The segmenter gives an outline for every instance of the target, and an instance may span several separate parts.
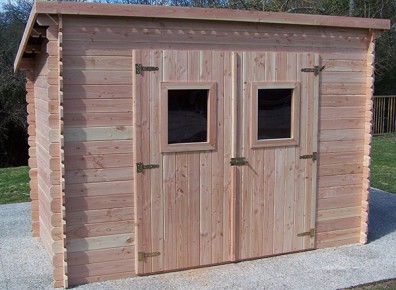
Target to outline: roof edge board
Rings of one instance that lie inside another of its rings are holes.
[[[390,19],[375,19],[340,16],[334,16],[303,14],[295,14],[280,12],[271,12],[240,10],[187,7],[165,6],[154,6],[123,4],[114,4],[79,2],[37,2],[37,9],[38,13],[73,15],[106,16],[141,17],[183,19],[210,20],[217,21],[231,21],[265,23],[283,24],[306,25],[340,27],[358,28],[384,30],[390,28]]]
[[[25,29],[15,58],[14,65],[14,72],[16,72],[19,68],[23,55],[33,28],[35,22],[37,17],[37,6],[36,2],[34,2]]]

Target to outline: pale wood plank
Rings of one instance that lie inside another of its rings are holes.
[[[72,156],[66,155],[65,160],[66,168],[69,170],[82,169],[80,168],[89,169],[101,169],[105,168],[126,167],[130,167],[132,163],[133,158],[132,154],[102,154],[100,155],[76,155]]]
[[[97,127],[64,127],[64,134],[65,142],[74,142],[93,141],[116,140],[121,140],[132,139],[132,126],[126,126],[120,125],[122,126]]]
[[[72,198],[76,197],[93,196],[91,197],[98,196],[104,196],[108,195],[110,199],[112,195],[117,194],[132,194],[132,182],[129,180],[126,181],[116,181],[106,182],[86,183],[82,183],[70,184],[66,183],[67,187],[67,197]]]
[[[134,220],[133,211],[134,211],[133,207],[124,207],[122,208],[118,208],[95,210],[87,210],[83,211],[67,212],[66,218],[66,222],[68,226],[90,224],[94,224],[96,223],[103,224],[111,222],[120,221]]]
[[[93,237],[113,235],[126,233],[130,233],[134,231],[134,225],[133,221],[119,221],[115,222],[111,222],[91,224],[77,225],[72,226],[67,224],[66,229],[66,235],[68,240],[76,239],[81,238]]]
[[[67,261],[69,266],[84,265],[103,262],[112,261],[119,261],[123,260],[134,259],[134,246],[124,246],[126,247],[121,247],[102,249],[79,252],[67,253]]]
[[[113,168],[100,169],[72,170],[66,170],[65,174],[66,182],[69,184],[80,183],[89,183],[104,182],[119,181],[132,180],[133,173],[134,167],[117,167]]]
[[[121,247],[132,245],[134,245],[135,240],[134,239],[134,235],[130,233],[122,234],[105,236],[84,238],[74,239],[69,239],[67,242],[67,250],[69,253],[85,251],[93,250],[110,248]]]
[[[321,221],[333,220],[341,218],[355,217],[360,215],[361,211],[361,207],[360,206],[357,206],[353,207],[347,207],[339,208],[324,210],[318,210],[318,222]]]
[[[334,209],[332,208],[350,207],[357,206],[361,204],[361,196],[359,195],[351,195],[347,196],[341,196],[333,198],[327,198],[319,199],[317,202],[317,210]]]
[[[129,272],[129,273],[133,271],[133,265],[134,259],[130,259],[128,260],[119,260],[103,262],[84,265],[76,265],[68,267],[68,275],[72,277],[71,281],[76,278],[82,278],[95,276],[102,275],[107,275],[115,273],[122,273]]]
[[[129,140],[119,140],[117,141],[100,141],[78,142],[65,142],[64,149],[65,155],[69,156],[88,155],[113,154],[132,154],[132,142]]]
[[[111,209],[115,208],[132,207],[134,203],[133,202],[133,197],[130,193],[128,194],[117,194],[111,195],[111,199],[107,196],[80,197],[74,198],[68,198],[68,192],[66,192],[66,199],[65,204],[68,209],[68,213],[71,212],[77,212],[90,210]]]

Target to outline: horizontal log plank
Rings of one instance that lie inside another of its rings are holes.
[[[132,194],[133,190],[133,180],[123,181],[102,182],[94,183],[87,183],[73,184],[69,184],[66,179],[66,194],[67,198],[77,197],[100,196],[108,196],[109,199],[111,199],[113,195],[122,194]]]
[[[334,164],[353,163],[359,163],[363,161],[363,151],[352,151],[354,147],[350,147],[350,151],[343,151],[324,153],[320,153],[319,156],[319,166],[326,165]]]
[[[338,230],[348,229],[360,227],[360,216],[356,217],[342,218],[335,220],[333,220],[321,221],[317,223],[317,234],[327,232]]]
[[[330,120],[339,119],[359,118],[363,118],[365,117],[366,109],[363,105],[359,107],[320,107],[319,111],[320,113],[320,120],[327,119],[332,119]]]
[[[322,82],[321,86],[320,87],[320,95],[365,95],[366,91],[366,87],[365,83],[360,84],[348,83],[344,81],[340,83],[328,83]]]
[[[119,273],[104,275],[85,277],[74,277],[68,276],[69,285],[79,285],[89,283],[99,282],[109,280],[114,280],[118,279],[129,278],[137,276],[135,271],[134,269],[131,271],[127,272]],[[134,262],[131,263],[134,264]]]
[[[360,206],[356,206],[354,207],[347,207],[339,208],[324,210],[320,210],[318,211],[317,220],[318,222],[321,221],[333,220],[341,218],[357,217],[360,216],[362,210]]]
[[[319,249],[333,247],[339,247],[345,245],[347,245],[356,244],[360,242],[360,237],[354,237],[356,238],[342,240],[327,242],[323,242],[317,243],[317,248]]]
[[[89,85],[85,84],[81,85],[73,85],[69,84],[63,88],[63,92],[64,100],[75,99],[119,99],[132,98],[132,89],[131,85]]]
[[[75,212],[91,210],[108,209],[128,207],[133,207],[133,194],[112,194],[109,196],[94,196],[82,197],[70,198],[66,197],[65,205],[67,209],[68,207],[68,212]]]
[[[70,100],[65,98],[63,105],[65,112],[70,113],[87,113],[91,112],[110,113],[119,113],[126,112],[130,113],[132,110],[132,99],[74,99]]]
[[[323,176],[338,175],[347,174],[351,174],[362,173],[363,171],[363,164],[361,163],[346,163],[342,164],[338,164],[324,165],[319,166],[318,175],[319,177]]]
[[[104,262],[111,261],[119,261],[123,260],[134,259],[134,254],[135,246],[126,246],[124,247],[109,248],[107,249],[93,250],[80,252],[76,252],[68,253],[67,260],[68,266],[84,265],[89,264]]]
[[[114,140],[121,140],[132,139],[132,126],[127,126],[119,125],[121,126],[97,127],[64,127],[64,142],[87,141],[91,141]]]
[[[64,67],[64,71],[67,70],[102,70],[109,71],[107,70],[124,71],[132,71],[132,57],[116,56],[102,56],[98,57],[88,56],[67,56],[62,59]]]
[[[121,247],[134,245],[134,236],[131,232],[127,234],[122,234],[106,236],[96,237],[83,238],[79,239],[68,239],[66,244],[67,250],[69,253],[78,252],[92,250]]]
[[[319,188],[323,187],[330,187],[346,185],[352,185],[361,184],[362,180],[362,174],[344,174],[346,175],[342,175],[322,176],[322,177],[318,179],[318,186]]]
[[[64,163],[67,170],[78,169],[84,168],[85,169],[99,169],[104,168],[125,167],[129,167],[133,166],[133,158],[132,154],[114,154],[92,155],[79,155],[81,156],[74,155],[70,156],[66,153]]]
[[[80,70],[64,70],[63,75],[62,73],[63,78],[64,86],[73,85],[101,85],[105,84],[114,85],[125,85],[127,84],[132,85],[131,81],[132,81],[132,71],[112,71]]]
[[[316,236],[316,240],[318,243],[331,242],[342,240],[351,239],[353,239],[357,237],[360,237],[360,227],[356,227],[358,228],[352,228],[333,231],[329,232],[319,233]]]
[[[345,196],[358,195],[362,193],[363,188],[361,184],[356,184],[354,185],[337,186],[331,187],[327,187],[319,188],[318,191],[318,197],[319,199],[324,198],[333,198]]]
[[[66,235],[68,239],[84,238],[121,234],[134,232],[134,222],[130,220],[128,221],[122,221],[101,223],[80,225],[66,226]]]
[[[324,83],[342,83],[346,81],[349,83],[355,83],[360,84],[365,83],[366,77],[366,73],[365,71],[353,72],[328,72],[326,68],[325,66],[325,68],[322,72],[321,77],[321,81]]]
[[[75,113],[70,110],[66,110],[64,116],[64,123],[66,127],[91,127],[126,126],[132,126],[132,114],[130,106],[126,106],[123,112],[110,112],[92,113],[88,112],[84,113]]]
[[[67,184],[80,183],[90,183],[101,182],[120,181],[124,181],[128,180],[132,181],[133,177],[133,173],[134,167],[119,167],[121,168],[116,167],[117,168],[96,169],[77,170],[79,169],[72,170],[66,170],[65,177]]]
[[[94,276],[101,275],[107,275],[115,273],[132,272],[134,268],[134,262],[133,258],[128,260],[123,260],[103,262],[84,265],[68,266],[68,274],[70,277],[77,278]]]
[[[365,134],[365,129],[363,128],[361,129],[353,129],[333,130],[321,130],[319,134],[319,139],[322,143],[322,141],[326,142],[333,141],[346,141],[359,140],[363,139],[363,138]]]
[[[337,59],[334,59],[330,60],[322,61],[322,65],[325,65],[325,70],[328,72],[365,72],[366,74],[366,61],[364,60],[351,60]]]
[[[317,200],[317,210],[324,210],[337,208],[348,207],[352,207],[361,205],[361,194],[357,194],[359,195],[353,195],[336,197],[332,198],[322,198]]]
[[[115,141],[100,141],[78,142],[65,142],[64,146],[65,156],[87,155],[91,155],[114,154],[131,154],[133,149],[132,147],[133,143],[129,140],[119,140]]]
[[[83,211],[67,212],[66,217],[66,224],[69,226],[75,225],[91,224],[100,223],[106,223],[110,222],[121,221],[134,220],[134,207],[124,207],[122,208],[105,209],[97,210],[89,210]]]
[[[321,107],[361,107],[365,106],[366,98],[366,96],[362,95],[326,95],[326,94],[320,96],[320,100],[319,102]]]
[[[330,119],[321,119],[319,123],[319,130],[328,130],[347,129],[364,129],[365,127],[365,119],[363,118],[358,118],[334,119],[328,118]]]

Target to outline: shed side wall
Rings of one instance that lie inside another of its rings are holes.
[[[33,68],[26,71],[26,91],[27,113],[28,133],[29,157],[28,164],[30,168],[29,173],[30,181],[29,186],[30,184],[31,213],[32,225],[32,236],[36,237],[40,235],[39,207],[39,197],[38,190],[37,169],[36,144],[36,112],[35,108],[34,85],[34,73]]]
[[[125,243],[133,238],[132,214],[132,144],[131,135],[132,117],[131,50],[135,48],[176,49],[207,49],[241,51],[255,50],[311,52],[321,53],[321,64],[326,67],[321,76],[319,124],[319,155],[317,209],[317,247],[326,247],[359,242],[360,236],[364,147],[365,137],[367,55],[368,33],[364,30],[341,28],[330,28],[242,23],[223,23],[184,21],[182,27],[179,21],[166,20],[150,21],[146,19],[111,18],[64,16],[65,149],[67,218],[69,247],[75,254],[69,254],[69,278],[76,283],[95,281],[133,275],[133,246]]]
[[[53,264],[53,269],[54,287],[63,287],[65,278],[64,265],[63,230],[61,188],[60,183],[61,177],[60,154],[60,134],[59,111],[59,78],[58,55],[58,25],[52,25],[47,30],[47,37],[48,41],[43,41],[41,53],[36,56],[35,67],[35,80],[34,84],[35,100],[36,128],[37,179],[38,183],[39,208],[40,236],[46,249],[52,260]]]

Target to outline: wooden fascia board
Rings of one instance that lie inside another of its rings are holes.
[[[225,9],[198,8],[167,6],[153,6],[122,4],[110,4],[82,2],[37,2],[37,10],[39,13],[73,15],[106,16],[141,17],[180,19],[245,22],[301,25],[340,27],[371,29],[386,30],[390,28],[390,19],[373,19],[350,17],[301,14],[267,12]]]
[[[35,22],[37,17],[37,8],[36,3],[33,3],[32,9],[29,16],[28,21],[26,25],[25,30],[20,43],[16,56],[14,63],[14,71],[16,72],[20,67],[21,61],[30,36]]]

